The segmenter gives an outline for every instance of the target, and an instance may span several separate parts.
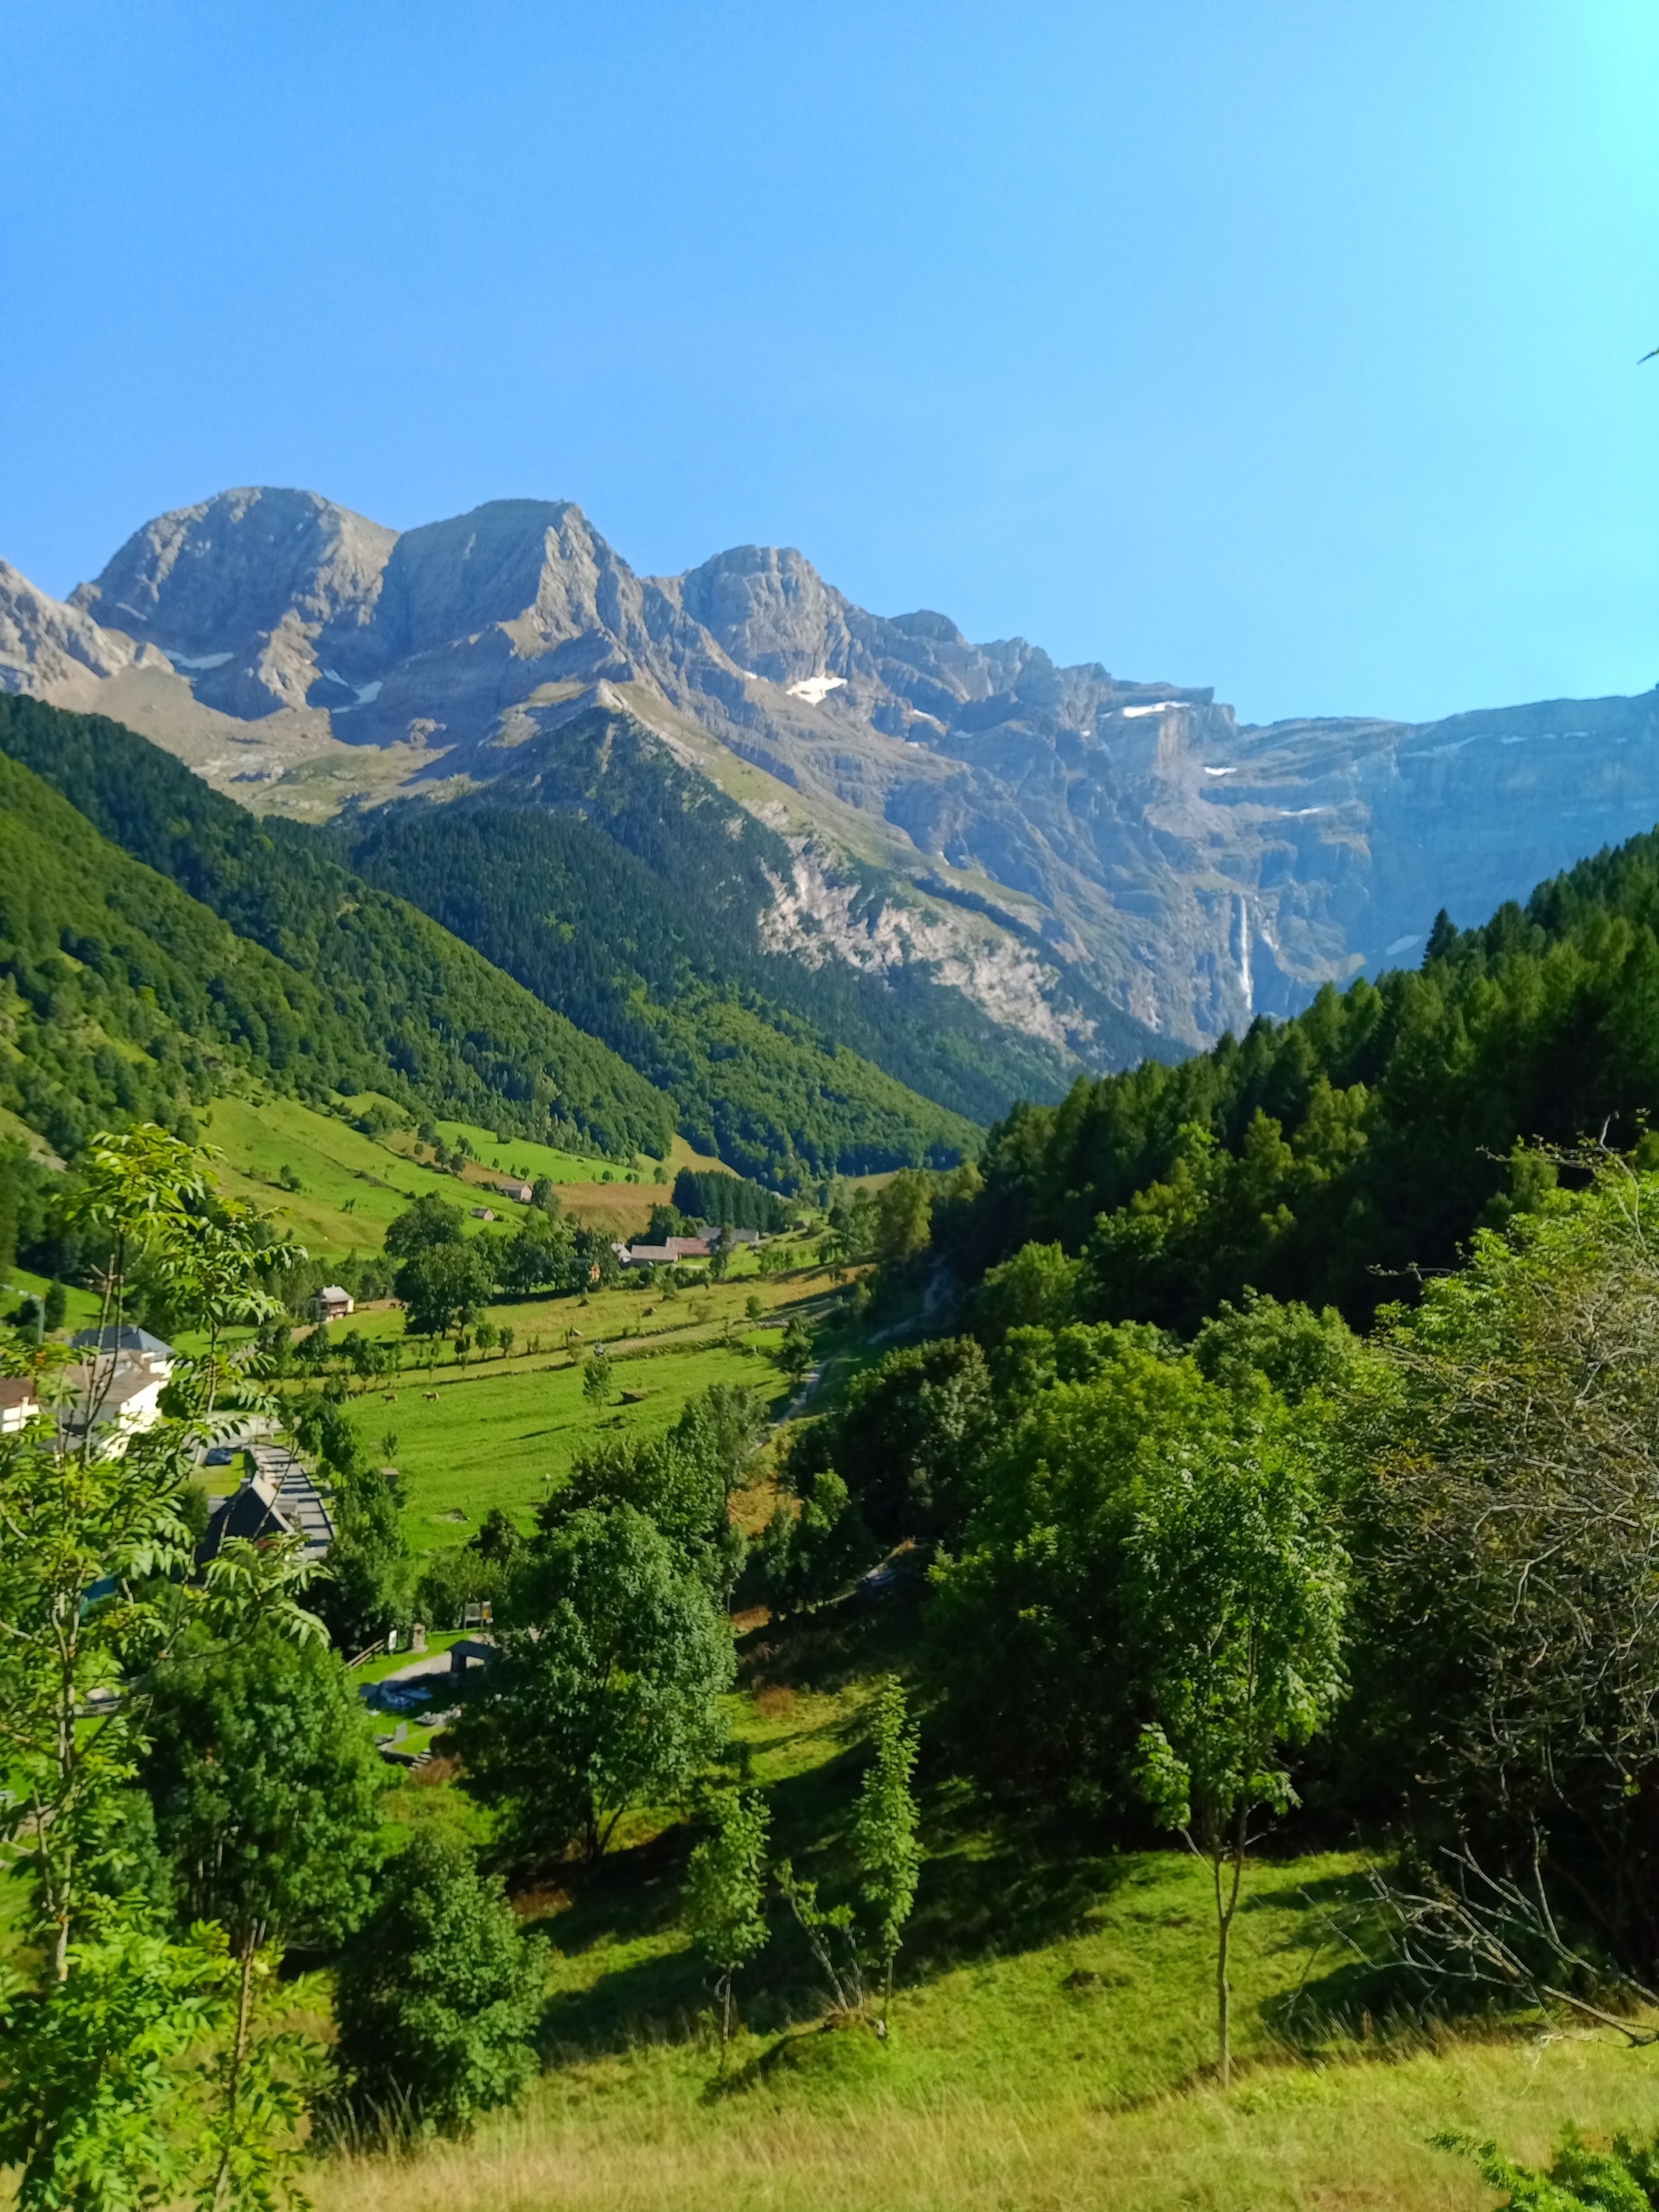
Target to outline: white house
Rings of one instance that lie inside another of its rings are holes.
[[[355,1309],[355,1299],[343,1286],[328,1285],[318,1291],[315,1301],[319,1319],[323,1322],[329,1322],[351,1315]]]
[[[76,1395],[66,1423],[71,1435],[84,1435],[88,1428],[98,1433],[100,1448],[112,1456],[123,1455],[133,1437],[152,1428],[161,1418],[160,1399],[173,1370],[173,1347],[139,1328],[114,1326],[77,1333],[70,1344],[90,1355],[83,1363],[67,1370],[67,1378]]]
[[[33,1379],[27,1377],[0,1377],[0,1435],[20,1434],[30,1420],[38,1417],[41,1410]]]

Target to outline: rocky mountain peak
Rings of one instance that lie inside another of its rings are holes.
[[[532,629],[550,638],[578,635],[594,617],[600,574],[616,558],[574,502],[500,499],[462,515],[404,532],[387,565],[382,595],[374,622],[373,650],[380,662],[442,647],[500,624],[526,619]]]
[[[78,586],[69,603],[94,615],[104,627],[122,628],[187,653],[218,649],[228,633],[252,635],[273,630],[290,611],[320,626],[371,605],[398,534],[312,492],[253,486],[156,517],[131,535],[94,582]]]
[[[873,672],[860,654],[848,623],[849,604],[798,550],[750,545],[730,549],[668,583],[686,614],[707,629],[736,665],[784,686],[829,675]]]
[[[167,665],[160,653],[119,633],[105,630],[82,609],[52,599],[9,564],[0,560],[0,691],[59,697],[68,702],[92,692],[99,682],[133,665]]]
[[[192,674],[203,702],[247,719],[303,704],[319,672],[313,643],[325,628],[359,626],[370,618],[398,534],[311,491],[247,486],[154,519],[128,539],[94,581],[79,586],[69,603],[112,629],[161,647],[176,666]]]
[[[193,716],[196,744],[228,783],[282,775],[300,744],[363,755],[361,771],[330,762],[329,778],[364,792],[510,782],[514,762],[556,751],[568,728],[624,716],[796,841],[795,873],[824,872],[823,906],[881,932],[862,886],[872,864],[939,919],[1040,952],[1054,1009],[1091,993],[1166,1036],[1192,1043],[1303,1004],[1319,982],[1401,957],[1444,902],[1466,921],[1659,815],[1659,706],[1654,700],[1551,703],[1424,727],[1328,719],[1242,732],[1208,689],[1126,681],[1096,662],[1064,665],[1020,636],[976,643],[934,609],[884,617],[856,605],[793,547],[734,546],[677,577],[641,577],[571,501],[506,498],[400,535],[307,491],[250,487],[156,518],[65,606],[0,568],[0,685],[90,705],[96,692],[168,743]]]

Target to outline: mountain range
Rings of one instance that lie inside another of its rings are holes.
[[[334,825],[352,852],[431,843],[398,824],[413,802],[443,800],[485,805],[580,817],[667,881],[763,973],[822,978],[878,1058],[882,995],[900,992],[915,1065],[894,1071],[952,1109],[988,1119],[1017,1094],[1056,1096],[1076,1073],[1178,1054],[1307,1003],[1320,984],[1418,957],[1437,908],[1471,922],[1569,863],[1659,818],[1659,694],[1487,709],[1420,726],[1358,717],[1242,726],[1209,689],[1116,678],[1097,663],[1063,667],[1023,639],[974,645],[941,613],[878,617],[852,604],[795,550],[742,546],[674,577],[639,576],[572,503],[511,499],[398,534],[309,492],[250,488],[174,511],[137,530],[96,578],[56,602],[0,564],[0,688],[106,714],[149,736],[255,811]],[[701,870],[732,855],[703,899]],[[693,854],[674,832],[700,816]]]

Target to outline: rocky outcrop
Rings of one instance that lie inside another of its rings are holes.
[[[1208,689],[1121,680],[1096,663],[1065,667],[1023,639],[975,644],[937,611],[881,617],[854,605],[793,549],[737,547],[678,577],[639,576],[571,502],[504,500],[398,536],[310,493],[246,489],[150,522],[64,607],[0,570],[0,683],[83,704],[139,696],[132,670],[146,655],[204,711],[284,735],[261,752],[264,805],[302,775],[341,798],[471,787],[501,778],[516,750],[599,712],[624,714],[790,836],[796,863],[776,880],[768,930],[803,959],[930,969],[1010,1025],[1091,1061],[1128,1048],[1107,1036],[1121,1009],[1165,1038],[1191,1045],[1304,1003],[1319,984],[1415,956],[1440,905],[1467,923],[1596,847],[1650,826],[1659,813],[1659,696],[1534,705],[1422,726],[1316,720],[1243,729]],[[167,737],[167,688],[156,674],[143,692],[148,734]],[[872,899],[865,861],[917,887]],[[325,781],[291,749],[330,749]],[[211,761],[233,753],[216,720]],[[375,762],[354,776],[335,756]]]
[[[1086,1050],[1097,1025],[1066,1000],[1066,983],[1060,967],[994,928],[973,929],[966,918],[890,899],[874,899],[799,841],[788,877],[767,870],[773,901],[761,920],[761,939],[767,950],[790,953],[812,969],[836,959],[866,973],[883,975],[924,964],[941,984],[960,990],[996,1021],[1072,1054]]]
[[[163,656],[117,632],[106,631],[78,608],[51,599],[7,563],[0,560],[0,690],[46,697],[64,704],[91,703],[100,682],[137,665],[167,666]]]

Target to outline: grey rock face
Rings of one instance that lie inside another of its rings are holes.
[[[836,911],[838,851],[877,849],[933,899],[931,921],[889,933],[943,973],[992,974],[1011,942],[1048,1005],[1003,986],[997,1018],[1090,1048],[1067,1006],[1085,984],[1168,1038],[1197,1045],[1265,1012],[1291,1012],[1324,981],[1415,957],[1440,905],[1467,923],[1582,855],[1659,818],[1659,695],[1478,713],[1424,726],[1328,719],[1243,729],[1208,689],[1122,681],[1096,663],[1064,668],[1021,638],[974,644],[939,612],[882,617],[853,605],[793,549],[736,547],[675,578],[640,577],[569,501],[502,501],[398,536],[310,493],[249,489],[149,523],[64,609],[0,571],[0,684],[49,692],[115,674],[146,641],[167,653],[204,703],[252,721],[295,707],[328,710],[334,737],[356,747],[440,750],[439,775],[487,781],[504,773],[515,747],[599,709],[632,716],[704,773],[731,755],[776,779],[744,799],[776,818],[778,793],[814,848],[811,891],[780,890],[779,928],[788,936],[787,902]]]
[[[160,645],[179,670],[191,676],[198,699],[220,710],[249,720],[303,704],[324,672],[315,648],[323,633],[348,634],[369,618],[398,534],[311,493],[252,487],[157,518],[133,534],[94,582],[78,586],[70,603],[110,627]]]
[[[78,608],[52,599],[3,561],[0,561],[0,691],[41,696],[90,696],[97,682],[137,665],[167,665],[162,655],[119,634],[106,631]]]

